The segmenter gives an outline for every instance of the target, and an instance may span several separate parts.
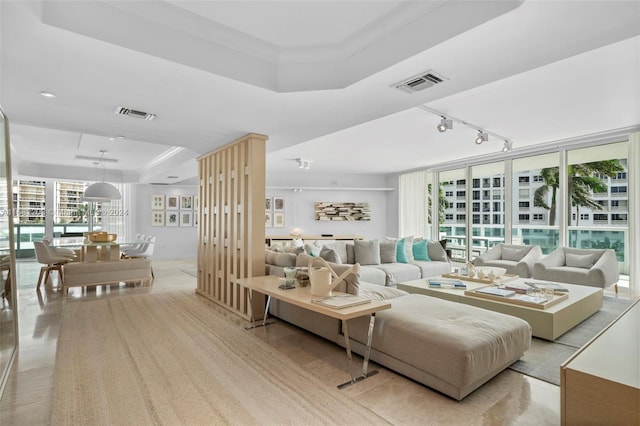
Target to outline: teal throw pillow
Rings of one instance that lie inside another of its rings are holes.
[[[427,240],[421,240],[413,244],[412,248],[414,259],[416,260],[429,261],[431,260],[428,253],[428,244]]]
[[[401,239],[397,241],[396,246],[396,262],[399,263],[408,263],[408,259],[406,254],[405,245],[406,244],[404,239]]]

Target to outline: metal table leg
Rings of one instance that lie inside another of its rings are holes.
[[[349,366],[352,379],[337,386],[340,390],[373,375],[377,374],[378,370],[375,370],[368,372],[368,365],[370,354],[372,339],[372,335],[375,322],[375,313],[370,314],[370,321],[367,336],[367,345],[363,361],[362,372],[360,375],[354,372],[352,356],[348,331],[347,320],[342,320],[343,333],[345,340],[345,346],[349,363]]]
[[[256,324],[254,315],[253,311],[252,296],[253,290],[249,289],[248,298],[249,296],[249,308],[251,320],[251,325],[245,327],[245,329],[251,329],[256,328],[261,326],[265,326],[272,323],[267,321],[268,317],[268,312],[271,299],[271,295],[267,296],[267,299],[263,319],[260,324]]]

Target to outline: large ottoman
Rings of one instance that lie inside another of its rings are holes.
[[[412,294],[391,299],[392,308],[378,313],[373,334],[371,359],[385,366],[454,398],[460,400],[519,359],[530,346],[532,332],[528,323],[518,318],[470,306],[417,294]],[[368,323],[367,317],[349,321],[350,337],[362,351],[366,342]]]

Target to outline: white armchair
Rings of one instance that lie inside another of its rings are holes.
[[[488,266],[506,268],[506,273],[517,275],[523,278],[528,278],[532,276],[534,264],[543,257],[540,246],[534,245],[512,245],[500,243],[493,247],[481,255],[475,258],[473,262],[475,266]]]
[[[580,249],[565,247],[560,247],[534,264],[533,278],[543,280],[605,288],[615,284],[617,293],[617,283],[619,279],[618,263],[615,252],[610,249]]]

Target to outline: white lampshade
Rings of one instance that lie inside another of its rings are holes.
[[[301,228],[297,228],[292,229],[290,235],[293,236],[302,236],[304,232]]]
[[[104,182],[97,182],[88,186],[84,192],[83,201],[88,201],[107,202],[113,200],[117,200],[121,199],[121,194],[119,190],[114,186],[108,183]]]

